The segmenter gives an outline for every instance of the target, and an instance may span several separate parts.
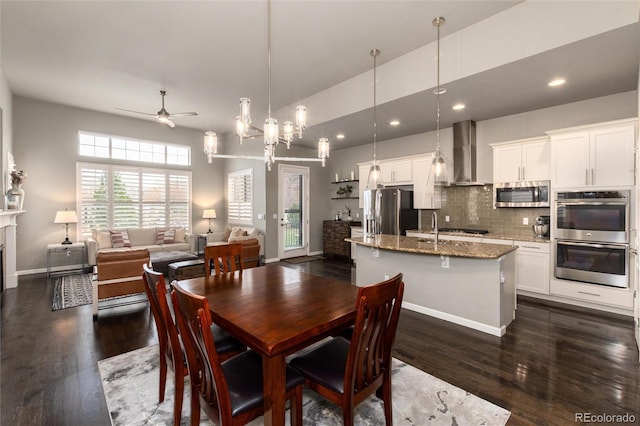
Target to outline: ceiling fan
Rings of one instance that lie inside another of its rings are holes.
[[[165,108],[164,99],[167,94],[167,92],[163,90],[159,90],[162,97],[162,106],[160,110],[156,113],[149,113],[131,110],[120,108],[116,108],[123,111],[124,111],[147,115],[156,117],[159,122],[166,124],[171,128],[175,128],[175,125],[171,119],[176,117],[195,116],[199,115],[195,112],[191,112],[169,113]]]

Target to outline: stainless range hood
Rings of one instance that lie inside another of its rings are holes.
[[[462,122],[453,123],[453,163],[454,181],[450,186],[478,186],[485,184],[477,181],[476,138],[476,123],[470,119]]]

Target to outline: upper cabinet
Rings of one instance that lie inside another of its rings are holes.
[[[549,132],[551,139],[552,177],[554,188],[613,187],[634,186],[634,176],[635,128],[636,124],[635,120],[623,120],[595,125]]]
[[[413,181],[413,200],[415,209],[437,209],[441,208],[441,200],[439,194],[434,185],[434,181],[432,177],[430,179],[431,164],[433,160],[434,154],[423,155],[412,159]]]
[[[385,186],[402,185],[412,184],[413,175],[412,174],[412,159],[394,159],[392,160],[385,160],[380,162],[382,182]]]
[[[414,199],[414,208],[419,209],[435,209],[440,208],[440,199],[432,181],[428,180],[433,157],[433,153],[412,156],[383,160],[379,160],[381,169],[382,183],[385,186],[390,186],[413,185]],[[359,207],[364,208],[364,198],[363,193],[367,186],[371,162],[358,163],[359,171]]]
[[[493,151],[493,183],[508,182],[550,180],[550,151],[548,138],[544,138],[526,139],[495,144],[491,144]]]

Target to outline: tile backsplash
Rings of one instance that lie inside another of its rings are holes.
[[[550,208],[493,208],[493,185],[487,185],[483,186],[456,186],[441,188],[442,206],[438,211],[439,227],[473,228],[486,229],[490,232],[498,232],[511,234],[515,237],[529,237],[533,235],[532,227],[537,216],[550,214]],[[431,229],[431,210],[420,210],[422,229]],[[528,218],[529,224],[523,226],[523,218]],[[445,222],[445,216],[450,216],[450,222]]]

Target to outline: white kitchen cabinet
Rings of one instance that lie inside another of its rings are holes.
[[[350,232],[351,239],[352,238],[362,238],[364,235],[364,231],[362,227],[351,227]],[[356,243],[351,243],[351,258],[354,263],[356,263]]]
[[[565,131],[549,132],[551,137],[552,181],[555,188],[614,187],[630,186],[634,184],[635,165],[634,160],[635,136],[635,121],[625,120],[582,128],[576,128]]]
[[[549,272],[550,264],[549,249],[550,243],[542,243],[522,241],[514,241],[514,245],[518,246],[516,253],[516,282],[517,290],[522,290],[545,294],[549,294],[549,287],[550,277]]]
[[[430,175],[431,165],[433,158],[433,154],[419,157],[412,159],[413,183],[413,200],[414,208],[419,209],[437,209],[441,208],[441,199],[439,191],[434,185],[434,181]]]
[[[606,286],[559,279],[552,279],[550,285],[550,294],[577,300],[612,306],[629,310],[633,308],[634,299],[633,294],[633,290],[630,288],[625,289]]]
[[[369,173],[371,162],[358,165],[359,169],[359,208],[364,208],[364,191],[367,187]]]
[[[382,183],[385,185],[399,185],[412,184],[413,175],[412,174],[412,159],[395,159],[393,160],[384,160],[380,162],[381,173],[382,177]]]
[[[500,143],[491,145],[493,152],[493,183],[508,182],[529,181],[550,180],[550,153],[549,142],[547,138],[536,138]]]

